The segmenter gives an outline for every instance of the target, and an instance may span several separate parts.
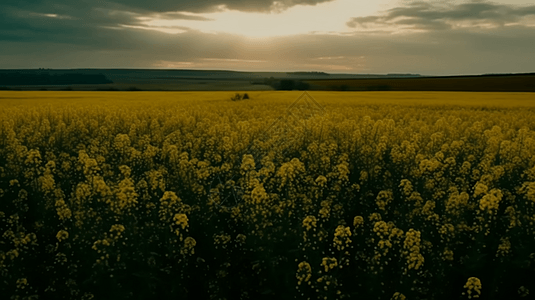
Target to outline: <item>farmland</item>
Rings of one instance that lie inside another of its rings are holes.
[[[535,289],[535,103],[532,93],[395,92],[312,92],[250,91],[248,100],[232,101],[233,92],[1,92],[0,102],[0,293],[15,299],[297,299],[519,299],[532,296]]]
[[[311,89],[316,90],[361,91],[463,91],[486,92],[535,92],[535,74],[497,74],[495,75],[469,76],[416,77],[414,78],[387,78],[339,79],[317,79],[305,81],[311,85]]]

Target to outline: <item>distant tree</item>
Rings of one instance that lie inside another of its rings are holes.
[[[275,89],[280,90],[308,90],[311,86],[307,83],[300,81],[285,79],[280,81],[278,84],[272,85]]]
[[[107,78],[102,74],[84,74],[74,73],[54,74],[50,74],[46,72],[30,73],[12,72],[14,73],[6,73],[0,74],[0,84],[5,85],[59,85],[82,84],[103,84],[114,83]]]
[[[121,91],[118,88],[114,87],[105,87],[103,88],[98,88],[94,90],[96,91]]]
[[[295,81],[293,80],[281,80],[279,84],[279,89],[282,90],[293,90],[295,85]]]
[[[345,91],[349,90],[349,86],[347,85],[334,85],[330,86],[330,89],[334,91]]]
[[[297,90],[306,90],[310,89],[310,84],[306,83],[307,82],[297,81],[295,88]]]
[[[388,85],[377,85],[373,86],[367,86],[367,90],[370,91],[387,91],[391,90],[391,87]]]
[[[242,99],[240,94],[238,93],[236,93],[233,98],[232,96],[231,99],[233,101],[237,101]]]

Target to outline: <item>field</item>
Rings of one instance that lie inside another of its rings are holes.
[[[394,92],[311,92],[249,91],[250,100],[230,101],[235,92],[1,92],[0,102],[0,294],[15,299],[461,299],[527,299],[535,294],[535,100],[532,93]]]

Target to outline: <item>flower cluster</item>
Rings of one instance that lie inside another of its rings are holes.
[[[338,262],[336,258],[332,257],[324,257],[322,260],[321,266],[323,267],[324,271],[324,272],[328,272],[338,266]]]
[[[336,229],[334,234],[333,245],[337,250],[341,251],[350,246],[351,241],[352,242],[350,238],[352,234],[350,228],[342,225],[339,225]]]
[[[64,230],[59,230],[56,236],[56,238],[57,238],[59,242],[61,242],[67,239],[69,236],[68,232]]]
[[[482,285],[480,280],[476,277],[469,277],[464,287],[466,290],[467,288],[466,295],[467,293],[469,299],[474,298],[478,298],[481,294]],[[463,295],[465,295],[465,292],[463,292]]]
[[[407,270],[413,269],[418,270],[422,266],[424,262],[424,258],[420,252],[421,246],[420,244],[421,240],[421,232],[411,229],[406,233],[403,245],[404,253],[407,258]]]
[[[312,275],[312,271],[311,267],[309,263],[305,261],[298,263],[298,270],[296,276],[296,277],[298,281],[297,285],[301,285],[307,282],[311,279]]]
[[[497,189],[493,189],[488,193],[485,192],[485,195],[481,198],[479,202],[479,206],[480,210],[484,211],[488,211],[494,214],[498,210],[499,206],[499,204],[503,196],[502,192]]]

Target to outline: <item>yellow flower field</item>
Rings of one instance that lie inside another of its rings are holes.
[[[232,101],[230,92],[0,92],[0,294],[9,299],[275,299],[528,299],[535,291],[535,95],[528,93],[386,92],[314,92],[309,95],[295,92],[249,92],[249,100]]]

